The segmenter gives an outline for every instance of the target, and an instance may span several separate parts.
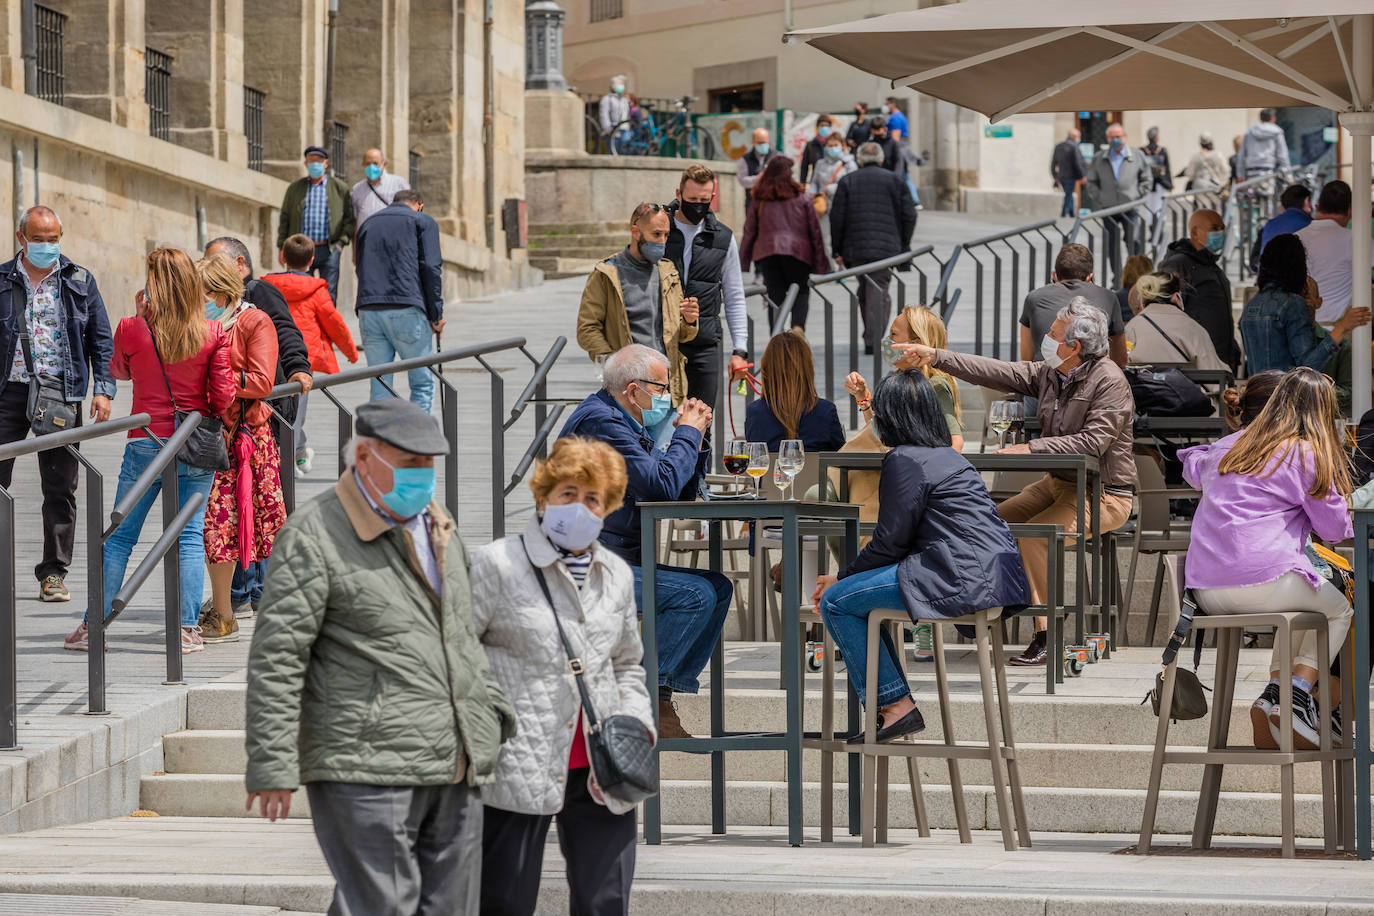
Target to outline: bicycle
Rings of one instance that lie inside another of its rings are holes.
[[[677,111],[660,127],[651,111],[639,120],[627,119],[616,126],[611,133],[610,147],[613,154],[659,156],[672,158],[715,159],[716,147],[713,135],[690,122],[691,106],[697,98],[685,95],[674,102]]]

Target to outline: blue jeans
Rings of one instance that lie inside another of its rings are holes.
[[[1064,193],[1064,197],[1060,215],[1062,217],[1073,217],[1077,215],[1076,193],[1077,182],[1070,183],[1061,181],[1060,184]]]
[[[105,542],[103,550],[105,583],[104,596],[104,612],[108,617],[113,599],[122,585],[130,556],[140,536],[145,519],[160,491],[161,483],[159,479],[154,481],[126,518]],[[194,627],[198,622],[206,569],[203,536],[204,513],[196,513],[179,535],[181,626]],[[127,442],[114,501],[122,499],[157,454],[159,448],[150,439],[135,439]],[[179,510],[195,492],[208,498],[214,478],[214,471],[189,466],[177,461]]]
[[[893,564],[852,575],[828,587],[822,598],[820,610],[825,626],[844,657],[849,678],[861,700],[864,696],[867,667],[867,628],[870,611],[881,609],[903,609],[905,605],[898,586],[897,565]],[[889,705],[910,694],[910,689],[901,671],[897,651],[885,629],[881,635],[881,649],[877,667],[879,684],[876,701],[880,707]]]
[[[430,323],[421,309],[413,307],[384,309],[366,308],[359,311],[359,325],[368,366],[378,365],[394,361],[433,353],[433,333]],[[408,371],[410,400],[427,411],[431,409],[434,390],[434,378],[429,367]],[[372,379],[370,397],[374,400],[387,397],[389,393],[382,383],[392,384],[392,375]]]
[[[316,244],[314,257],[309,272],[327,282],[331,300],[337,305],[337,290],[339,274],[340,256],[340,250],[328,244]]]
[[[657,642],[659,665],[659,685],[681,693],[697,693],[699,688],[698,676],[708,662],[721,633],[733,592],[731,582],[719,573],[658,565],[656,574]],[[641,614],[643,609],[641,566],[632,566],[636,604]]]
[[[266,559],[251,562],[245,571],[241,563],[234,564],[234,572],[231,588],[231,606],[235,608],[255,602],[260,599],[266,574],[268,561]]]

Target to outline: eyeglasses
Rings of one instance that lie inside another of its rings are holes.
[[[652,380],[644,379],[635,379],[634,381],[644,386],[651,386],[661,392],[667,392],[669,389],[669,384],[665,383],[660,383]]]

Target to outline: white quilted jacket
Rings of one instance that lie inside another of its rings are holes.
[[[493,675],[517,711],[517,735],[502,744],[493,783],[482,788],[483,803],[505,810],[536,815],[553,815],[562,809],[568,771],[567,767],[580,706],[580,697],[548,605],[518,536],[511,536],[472,550],[471,569],[476,634],[486,650]],[[641,720],[652,732],[654,725],[642,664],[642,648],[630,567],[598,542],[593,547],[593,560],[581,593],[533,517],[522,535],[530,556],[542,569],[560,613],[559,620],[584,665],[586,682],[598,717],[627,713]],[[633,808],[603,795],[589,775],[591,794],[617,815]]]

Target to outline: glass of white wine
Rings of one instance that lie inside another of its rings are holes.
[[[1024,402],[1018,401],[1007,401],[1006,406],[1006,417],[1008,425],[1008,430],[1012,435],[1013,444],[1017,443],[1024,428],[1025,422]]]
[[[790,491],[795,477],[803,470],[805,463],[804,447],[802,440],[796,439],[781,440],[776,464],[786,477],[787,485],[787,491],[783,494],[785,499],[795,500],[795,493]]]
[[[988,424],[999,436],[999,449],[1005,448],[1005,434],[1011,423],[1011,416],[1010,409],[1012,402],[1001,400],[992,402],[989,408]]]
[[[766,442],[751,442],[747,444],[748,464],[746,473],[754,479],[755,489],[755,499],[763,499],[761,492],[761,480],[768,472],[771,461]]]

